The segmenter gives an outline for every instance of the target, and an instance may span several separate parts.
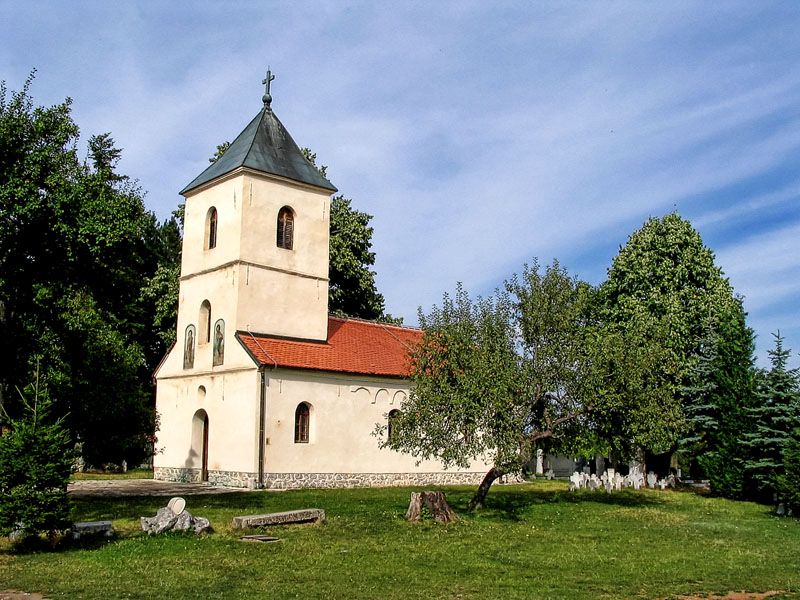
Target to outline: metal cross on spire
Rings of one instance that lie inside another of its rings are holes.
[[[272,99],[270,91],[271,82],[275,79],[275,75],[271,71],[268,66],[268,70],[266,74],[266,78],[262,82],[266,87],[264,96],[261,98],[266,108],[270,108]]]

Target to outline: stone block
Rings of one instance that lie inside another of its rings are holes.
[[[79,522],[74,523],[71,529],[71,535],[74,540],[79,540],[82,536],[91,535],[103,535],[106,537],[111,537],[114,535],[114,531],[112,521],[104,520],[105,521]]]
[[[320,523],[325,521],[325,510],[314,508],[309,509],[305,509],[256,515],[236,516],[233,520],[233,527],[238,529],[275,525],[279,525],[305,523]]]

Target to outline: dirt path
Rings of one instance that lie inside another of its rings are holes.
[[[99,497],[150,496],[186,496],[210,494],[220,494],[251,491],[246,489],[214,487],[207,484],[167,482],[149,479],[117,479],[113,480],[79,480],[69,484],[68,493],[74,497]],[[0,600],[4,600],[1,595]]]

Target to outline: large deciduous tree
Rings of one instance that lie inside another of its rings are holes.
[[[752,333],[744,322],[744,314],[730,284],[714,261],[714,255],[690,223],[674,212],[661,218],[651,218],[633,234],[614,259],[602,288],[605,320],[627,329],[636,328],[668,352],[671,359],[657,372],[683,402],[687,419],[682,448],[692,450],[696,456],[701,448],[707,452],[716,450],[719,444],[728,444],[732,429],[717,435],[703,429],[712,423],[701,415],[708,410],[708,402],[714,403],[717,422],[721,427],[734,427],[739,417],[725,412],[745,400],[747,375],[752,359]],[[708,344],[713,344],[715,355],[704,359],[703,385],[715,385],[713,394],[699,386],[695,374],[704,353],[712,351]],[[736,385],[745,386],[737,391]]]
[[[145,211],[140,191],[133,182],[115,171],[120,154],[108,133],[88,139],[88,160],[80,161],[77,155],[78,128],[70,116],[70,101],[51,107],[35,107],[29,94],[32,76],[21,91],[8,95],[4,84],[0,90],[0,335],[4,341],[0,354],[0,388],[5,406],[13,418],[22,408],[8,392],[32,378],[34,364],[41,358],[43,384],[56,392],[54,410],[65,417],[71,434],[82,442],[84,456],[90,463],[135,461],[147,454],[154,421],[148,383],[150,366],[146,358],[153,332],[146,327],[147,308],[140,298],[141,284],[156,262],[147,243],[152,217]]]
[[[632,442],[647,446],[658,443],[665,435],[661,429],[676,424],[669,397],[649,375],[654,365],[664,359],[658,348],[628,333],[609,329],[597,320],[592,288],[571,278],[557,262],[541,272],[536,262],[492,297],[472,300],[459,285],[453,298],[445,294],[442,305],[418,316],[425,336],[413,351],[412,392],[392,421],[392,436],[385,436],[382,446],[410,453],[420,459],[438,458],[447,466],[467,467],[480,458],[492,465],[469,505],[474,509],[481,506],[492,483],[503,474],[521,469],[530,459],[536,446],[546,443],[552,448],[565,447],[578,435],[602,440],[621,454],[627,452]],[[385,427],[377,427],[376,434],[385,435]]]

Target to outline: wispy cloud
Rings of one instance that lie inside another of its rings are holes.
[[[277,71],[274,108],[299,143],[313,147],[338,187],[374,218],[378,281],[392,311],[413,322],[417,305],[429,306],[460,279],[475,293],[485,293],[532,257],[559,258],[585,279],[600,282],[619,244],[648,217],[677,209],[700,229],[745,302],[760,336],[760,353],[770,343],[766,330],[778,324],[796,338],[789,344],[800,349],[799,315],[800,213],[797,209],[800,161],[800,37],[800,8],[794,5],[678,2],[665,7],[635,2],[607,4],[484,3],[459,1],[423,5],[314,3],[198,5],[190,11],[179,5],[141,3],[121,5],[48,5],[49,10],[8,3],[0,5],[0,14],[11,26],[0,54],[0,66],[14,89],[33,65],[41,70],[33,92],[43,103],[74,96],[76,119],[86,134],[109,130],[125,149],[122,169],[140,179],[152,208],[165,217],[180,200],[175,193],[203,167],[217,144],[236,135],[260,107],[260,80],[268,63]]]

